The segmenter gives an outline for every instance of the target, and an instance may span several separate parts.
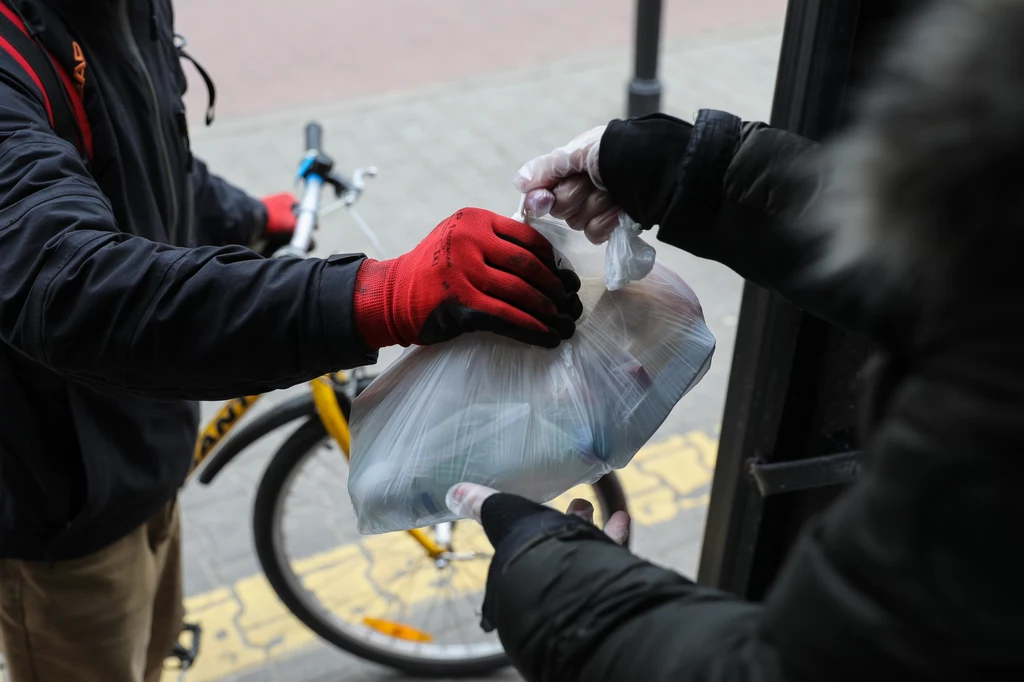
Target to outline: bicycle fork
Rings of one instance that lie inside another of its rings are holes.
[[[337,399],[332,380],[327,377],[320,377],[310,382],[314,401],[318,414],[330,436],[338,443],[346,460],[350,460],[351,435],[345,418]],[[422,546],[432,560],[443,561],[442,556],[451,550],[451,522],[435,526],[437,542],[421,529],[413,529],[406,532]],[[344,373],[338,373],[338,379],[344,381]]]

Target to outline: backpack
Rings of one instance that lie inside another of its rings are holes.
[[[83,103],[82,94],[84,84],[85,62],[81,48],[77,42],[71,41],[73,56],[76,64],[74,80],[55,57],[35,37],[17,11],[4,0],[0,0],[0,49],[8,53],[27,73],[38,89],[51,126],[57,135],[75,147],[87,165],[93,154],[92,133]]]

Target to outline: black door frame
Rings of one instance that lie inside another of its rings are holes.
[[[845,333],[802,311],[775,294],[748,282],[744,289],[698,576],[698,581],[756,601],[764,595],[805,521],[831,504],[859,474],[856,409],[859,371],[873,349],[866,340]],[[787,11],[770,124],[820,141],[840,127],[848,115],[850,100],[871,60],[888,39],[895,21],[923,0],[790,0]]]

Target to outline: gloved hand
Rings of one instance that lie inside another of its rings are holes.
[[[599,166],[599,148],[606,126],[599,126],[577,137],[566,145],[526,163],[518,172],[514,182],[516,189],[526,195],[526,209],[534,216],[543,216],[550,212],[553,217],[564,219],[573,229],[582,230],[591,242],[599,244],[607,240],[618,223],[619,208],[615,206],[600,177]]]
[[[261,244],[259,251],[263,256],[269,256],[291,241],[297,222],[296,210],[298,203],[294,195],[288,192],[266,196],[261,200],[266,214],[266,222],[262,232],[258,239]],[[314,248],[315,244],[311,240],[310,249]]]
[[[555,535],[576,540],[590,539],[624,545],[629,536],[630,520],[626,512],[618,511],[607,521],[603,533],[593,525],[594,507],[586,500],[574,498],[565,514],[516,495],[506,494],[481,485],[463,482],[452,487],[446,497],[446,505],[454,514],[480,522],[495,551],[489,570],[482,612],[482,628],[486,631],[494,630],[493,588],[508,562],[527,543],[533,542],[543,535]]]
[[[558,269],[551,245],[539,232],[524,224],[479,208],[464,208],[441,223],[413,251],[389,261],[364,260],[357,275],[354,298],[355,322],[365,344],[373,350],[391,345],[427,345],[447,341],[466,331],[491,331],[535,346],[554,347],[572,335],[583,307],[577,295],[581,283],[573,271]]]
[[[506,494],[482,485],[464,482],[457,484],[450,489],[446,497],[446,506],[461,517],[473,519],[482,524],[493,546],[497,548],[521,521],[538,514],[571,524],[576,522],[559,518],[565,516],[578,517],[593,526],[594,506],[586,499],[578,498],[571,501],[564,516],[550,508],[515,495]],[[617,511],[609,518],[604,528],[604,534],[617,545],[624,545],[629,536],[630,518],[625,511]],[[490,505],[484,505],[490,499]]]

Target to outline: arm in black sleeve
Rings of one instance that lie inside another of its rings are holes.
[[[241,247],[176,248],[120,233],[109,204],[82,165],[74,148],[51,132],[41,107],[22,90],[0,85],[0,341],[58,373],[99,388],[170,398],[217,399],[283,387],[344,367],[372,363],[377,354],[365,350],[354,325],[352,305],[353,287],[362,256],[336,256],[326,260],[266,260]]]
[[[210,171],[204,161],[195,157],[192,175],[196,236],[199,244],[218,246],[232,244],[250,246],[262,233],[267,223],[267,214],[262,202]]]
[[[622,680],[668,682],[744,680],[744,663],[753,663],[763,674],[755,679],[767,682],[781,679],[774,649],[756,637],[761,608],[737,601],[725,593],[697,585],[682,576],[639,559],[577,516],[561,514],[518,497],[504,494],[489,497],[480,509],[484,527],[496,550],[490,571],[483,615],[485,626],[497,628],[503,647],[517,669],[530,682],[618,682]]]
[[[516,515],[516,523],[495,523],[502,495],[486,500],[481,515],[489,536],[502,529],[489,578],[485,617],[496,626],[507,654],[529,681],[617,682],[621,680],[717,682],[735,681],[846,682],[869,679],[931,681],[1024,679],[1019,643],[1024,640],[1024,546],[1017,540],[1024,513],[1024,470],[1019,459],[1022,360],[1017,343],[954,350],[919,363],[897,381],[866,451],[866,476],[802,535],[762,605],[749,604],[642,561],[569,516],[553,523],[554,509]]]
[[[601,141],[600,176],[617,203],[646,229],[659,225],[659,240],[729,267],[748,280],[778,292],[798,306],[849,330],[874,336],[879,323],[869,320],[856,288],[848,281],[812,281],[806,267],[817,259],[820,246],[807,226],[798,222],[810,205],[816,180],[808,175],[806,163],[817,147],[811,140],[759,123],[746,123],[730,113],[701,109],[694,124],[660,114],[637,119],[611,121]]]

